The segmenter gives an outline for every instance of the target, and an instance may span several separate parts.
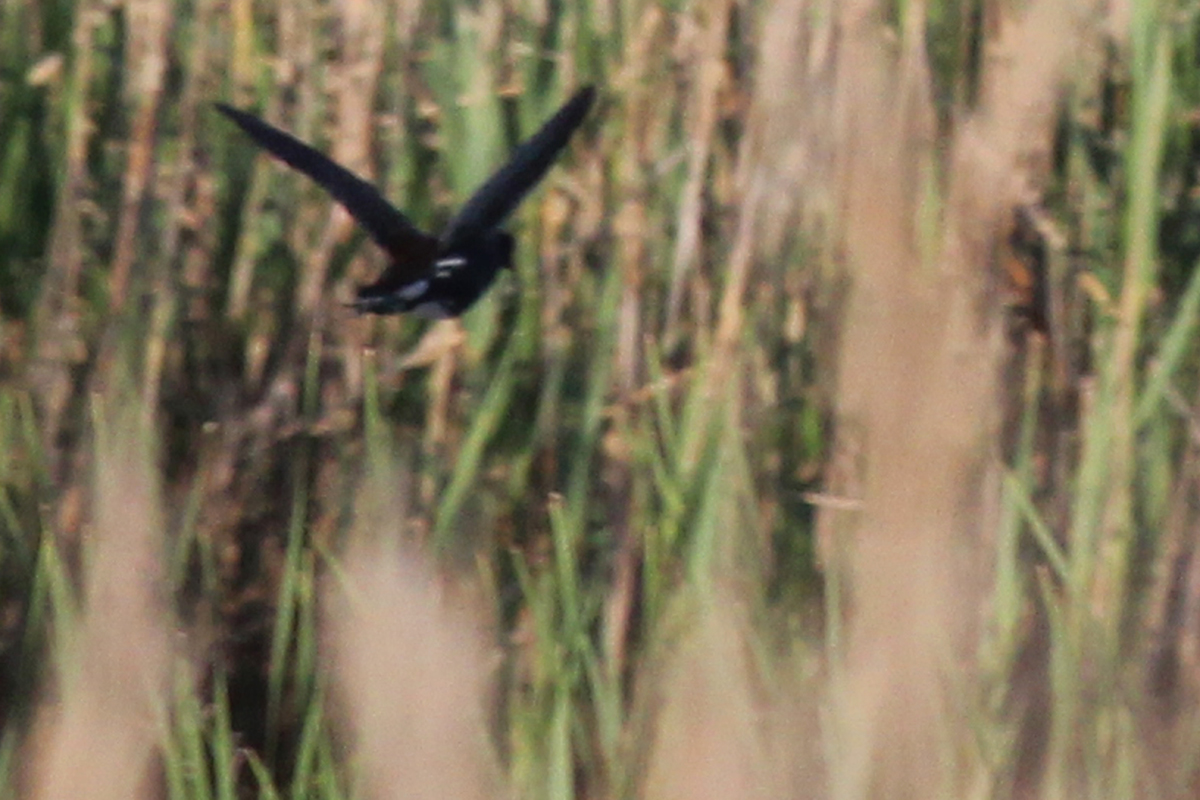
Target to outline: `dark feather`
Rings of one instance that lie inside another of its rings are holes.
[[[388,248],[392,260],[377,280],[371,284],[360,289],[359,293],[375,294],[394,292],[424,275],[435,261],[438,253],[438,240],[420,233],[420,240],[411,240],[407,249]]]
[[[215,108],[231,119],[259,145],[290,166],[305,174],[329,192],[398,263],[414,263],[408,260],[418,253],[425,256],[419,268],[427,267],[436,249],[436,240],[420,231],[398,210],[387,201],[373,186],[331,160],[323,154],[288,134],[249,114],[218,102]]]
[[[518,205],[526,194],[542,179],[573,133],[583,121],[594,102],[595,90],[589,85],[578,92],[533,136],[517,147],[507,164],[479,188],[447,226],[440,238],[443,252],[452,251],[463,241],[501,224]]]

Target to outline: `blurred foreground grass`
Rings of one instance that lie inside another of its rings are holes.
[[[286,796],[1192,797],[1197,786],[1200,674],[1196,670],[1197,326],[1196,15],[1185,6],[1032,3],[830,4],[797,0],[606,5],[190,2],[60,2],[0,5],[0,779],[37,796]],[[342,213],[306,181],[260,155],[210,108],[218,98],[253,109],[376,181],[421,225],[435,228],[573,88],[599,85],[601,104],[540,191],[517,214],[518,270],[460,322],[354,318],[341,305],[384,264]]]

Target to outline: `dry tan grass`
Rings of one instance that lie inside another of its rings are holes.
[[[323,628],[334,655],[332,664],[341,703],[361,756],[368,793],[370,797],[415,800],[481,800],[505,796],[497,759],[490,742],[487,722],[491,701],[492,659],[477,612],[448,593],[435,565],[411,545],[396,545],[402,538],[403,503],[394,500],[401,481],[387,465],[376,465],[372,486],[361,496],[354,544],[346,559],[345,584],[331,586],[331,606]]]
[[[816,681],[802,679],[803,664],[791,661],[770,663],[747,613],[748,603],[727,586],[706,597],[682,595],[675,604],[678,638],[665,634],[661,640],[669,643],[644,671],[645,700],[653,720],[643,741],[636,742],[635,750],[644,757],[641,796],[649,800],[688,800],[813,798],[826,797]]]
[[[92,522],[86,555],[84,608],[78,621],[58,619],[60,643],[57,696],[46,704],[39,717],[28,778],[32,797],[49,800],[85,797],[118,800],[155,796],[153,767],[165,729],[166,703],[172,660],[173,620],[163,593],[161,550],[163,543],[157,480],[146,430],[135,407],[115,412],[105,435],[97,438]]]
[[[808,48],[778,63],[803,77],[799,94],[828,102],[831,114],[804,116],[799,137],[784,143],[808,142],[818,157],[783,156],[811,186],[795,185],[800,197],[811,191],[810,207],[836,209],[836,241],[850,284],[840,335],[837,402],[838,444],[832,493],[861,502],[861,511],[826,510],[823,522],[825,560],[848,589],[843,647],[833,658],[831,795],[837,799],[961,797],[972,774],[963,696],[950,689],[968,678],[988,589],[987,539],[995,525],[1000,373],[1003,356],[1001,306],[994,291],[993,254],[1014,206],[1028,198],[1044,167],[1055,107],[1077,39],[1078,22],[1068,3],[1033,2],[1022,16],[1001,20],[999,40],[987,43],[981,106],[958,122],[947,152],[938,148],[920,5],[901,23],[899,40],[880,21],[879,3],[852,1],[814,15],[814,4],[797,2],[788,17],[799,27],[823,17],[837,22],[833,34],[797,27],[789,39]],[[946,206],[940,213],[928,202],[938,184]],[[831,150],[833,170],[820,172],[824,148]]]

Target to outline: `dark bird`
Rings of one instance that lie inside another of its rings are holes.
[[[485,182],[436,238],[417,229],[408,218],[386,200],[376,188],[301,141],[247,113],[219,103],[217,109],[241,127],[256,143],[284,162],[310,177],[331,194],[387,253],[392,261],[376,282],[360,289],[352,306],[360,312],[382,314],[413,312],[428,318],[456,317],[468,309],[488,288],[502,268],[512,268],[513,236],[498,227],[544,176],[594,103],[594,87],[583,87],[530,138],[517,147],[506,165]]]

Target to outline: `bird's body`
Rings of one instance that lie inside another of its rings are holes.
[[[459,316],[478,300],[503,268],[510,268],[514,244],[513,237],[507,232],[494,230],[477,238],[466,241],[453,250],[435,257],[432,266],[415,279],[407,279],[407,269],[389,279],[392,267],[375,283],[359,290],[355,308],[364,313],[387,314],[410,312],[422,317],[434,319]]]
[[[578,92],[529,139],[517,147],[508,163],[479,188],[437,238],[420,231],[371,185],[311,147],[251,115],[219,103],[217,107],[271,154],[313,179],[342,204],[388,254],[391,262],[377,282],[361,288],[352,307],[363,313],[388,314],[411,312],[428,318],[458,317],[479,299],[502,269],[511,267],[515,240],[499,227],[524,197],[543,177],[586,116],[594,100],[594,90],[588,86]]]

